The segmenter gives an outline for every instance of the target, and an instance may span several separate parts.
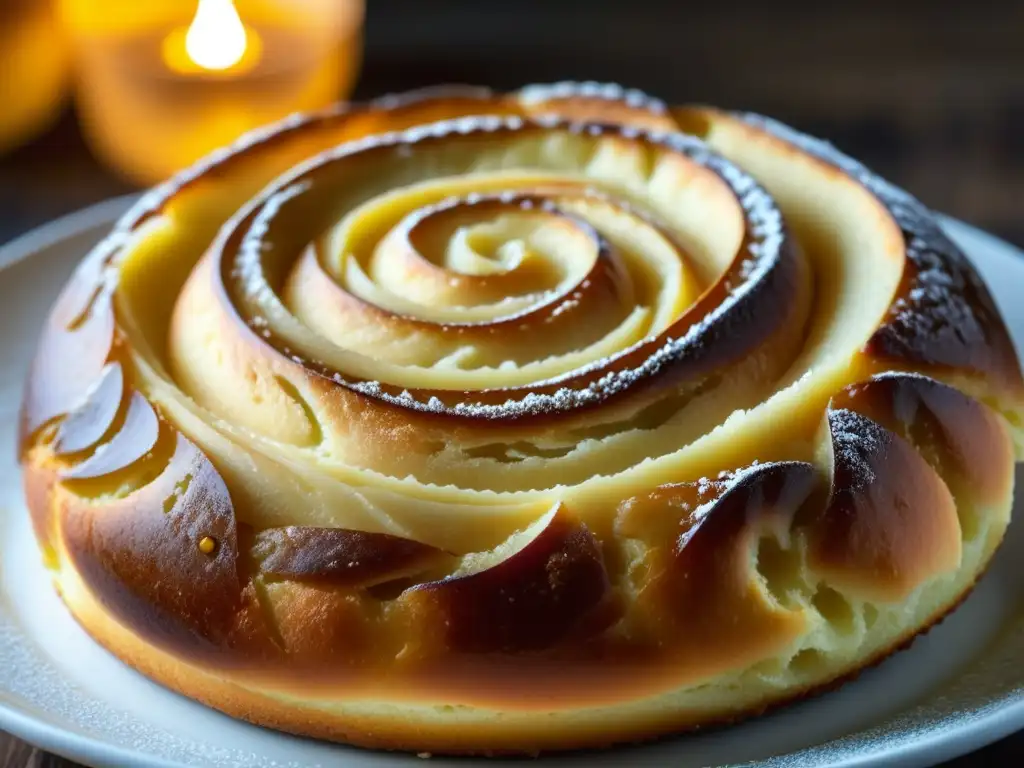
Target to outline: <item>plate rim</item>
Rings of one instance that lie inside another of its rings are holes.
[[[925,732],[913,731],[902,741],[830,764],[837,768],[878,768],[882,766],[905,766],[926,765],[935,760],[949,760],[977,750],[1024,729],[1024,693],[993,701],[991,710],[975,718],[956,718],[949,716],[935,720]],[[0,730],[39,749],[88,766],[122,765],[149,768],[185,768],[185,764],[63,728],[11,704],[0,701]],[[98,202],[38,226],[0,246],[0,272],[60,242],[83,234],[93,228],[114,224],[141,195],[129,194]],[[943,228],[954,235],[960,233],[991,248],[1024,261],[1024,249],[966,222],[944,214],[935,213]],[[773,764],[854,735],[766,759]],[[742,764],[751,768],[767,764],[765,760]]]

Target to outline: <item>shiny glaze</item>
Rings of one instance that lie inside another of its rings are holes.
[[[905,598],[926,579],[957,567],[960,555],[960,538],[954,502],[942,481],[910,444],[869,419],[852,411],[832,409],[828,417],[834,457],[834,474],[830,500],[813,524],[809,559],[813,567],[843,588],[871,600],[894,602]]]
[[[425,613],[423,636],[426,642],[439,642],[442,648],[459,653],[503,653],[542,650],[559,644],[582,626],[590,635],[610,622],[613,616],[607,616],[595,626],[586,622],[608,596],[609,586],[599,543],[584,525],[572,520],[568,512],[560,505],[541,520],[542,528],[520,548],[498,563],[475,572],[454,575],[443,580],[423,583],[405,593],[402,599],[412,605],[414,613]],[[445,629],[438,637],[428,634],[440,623]]]
[[[256,534],[252,543],[251,555],[258,564],[258,573],[265,578],[315,584],[341,589],[364,588],[418,574],[443,565],[448,556],[444,552],[417,542],[388,535],[347,530],[292,526],[262,530]]]
[[[1013,481],[1013,474],[1005,459],[1014,452],[1004,424],[992,410],[954,388],[923,376],[904,373],[889,373],[877,376],[866,382],[846,388],[833,399],[832,407],[852,410],[871,419],[912,444],[943,479],[955,497],[969,487],[971,495],[990,503],[1004,496]]]

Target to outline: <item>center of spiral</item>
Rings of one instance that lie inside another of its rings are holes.
[[[570,413],[629,389],[628,413],[695,386],[719,368],[744,361],[745,348],[789,325],[789,314],[769,311],[773,284],[799,285],[802,267],[784,249],[778,213],[758,185],[690,136],[648,135],[601,125],[482,118],[448,123],[338,147],[299,167],[237,217],[236,235],[223,237],[224,250],[214,251],[231,305],[265,343],[305,370],[355,392],[405,407],[458,416],[517,419],[526,414]],[[786,359],[754,367],[769,381]],[[743,339],[715,350],[711,338]]]
[[[490,274],[513,271],[529,259],[537,257],[537,252],[529,247],[529,234],[518,237],[521,222],[503,218],[497,221],[460,228],[453,236],[451,244],[446,250],[445,266],[450,270],[468,274]]]
[[[605,244],[590,224],[560,212],[553,202],[538,195],[507,191],[498,195],[453,198],[417,210],[405,217],[386,237],[373,255],[371,273],[377,284],[389,284],[392,291],[420,305],[458,307],[493,306],[492,319],[515,313],[551,294],[564,292],[591,270]]]

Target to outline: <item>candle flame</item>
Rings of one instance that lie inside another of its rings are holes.
[[[199,0],[198,7],[194,18],[186,34],[185,45],[188,56],[200,67],[210,70],[225,70],[237,64],[244,56],[247,43],[247,34],[241,19],[231,0]]]

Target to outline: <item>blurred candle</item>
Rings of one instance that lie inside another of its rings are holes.
[[[147,185],[160,181],[249,130],[296,112],[320,108],[349,95],[361,61],[362,0],[83,0],[62,0],[63,16],[78,58],[76,97],[85,135],[97,155],[130,180]]]
[[[0,0],[0,153],[26,141],[46,128],[59,113],[66,95],[69,61],[66,42],[60,33],[53,0]]]

